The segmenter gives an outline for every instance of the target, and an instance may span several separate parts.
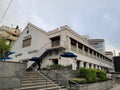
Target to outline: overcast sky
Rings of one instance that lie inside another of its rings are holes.
[[[117,52],[116,53],[120,51],[120,39],[119,41],[120,35],[120,0],[13,0],[5,16],[0,24],[1,25],[6,25],[15,27],[17,25],[23,30],[29,21],[30,22],[47,31],[49,31],[64,25],[68,25],[75,31],[81,35],[89,35],[91,39],[92,38],[101,38],[105,40],[105,45],[107,50],[111,50],[111,51],[115,50]],[[7,7],[10,2],[10,0],[0,0],[0,21]]]

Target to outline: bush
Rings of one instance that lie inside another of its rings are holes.
[[[87,80],[83,78],[72,78],[70,82],[69,80],[69,84],[75,84],[74,82],[79,83],[79,84],[83,84],[87,83]],[[71,81],[75,81],[73,82]]]
[[[83,78],[85,78],[86,79],[88,83],[96,82],[97,81],[96,70],[95,69],[85,68],[80,68],[78,72],[79,76],[78,74],[78,77]]]
[[[107,73],[104,71],[97,70],[96,73],[97,77],[100,78],[101,81],[103,81],[107,80]]]

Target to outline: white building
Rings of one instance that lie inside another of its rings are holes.
[[[49,32],[47,32],[41,29],[30,23],[29,23],[21,34],[17,41],[15,43],[13,47],[12,46],[12,51],[16,52],[15,54],[10,57],[12,57],[14,61],[20,61],[29,59],[33,57],[39,57],[42,61],[41,68],[45,67],[48,65],[55,64],[68,65],[72,64],[74,70],[78,67],[82,67],[93,68],[103,70],[107,70],[112,71],[113,69],[113,60],[102,53],[98,51],[87,43],[89,42],[81,36],[75,32],[69,27],[66,25]],[[71,52],[78,56],[76,59],[76,60],[73,58],[68,58],[60,57],[60,54],[67,51]],[[28,61],[27,67],[29,68],[35,62],[31,61]]]

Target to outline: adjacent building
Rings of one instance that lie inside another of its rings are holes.
[[[112,51],[105,51],[105,55],[107,55],[107,56],[112,58],[114,56]]]
[[[35,62],[33,61],[29,61],[30,58],[35,57],[39,57],[39,58],[41,61],[41,68],[43,68],[47,66],[48,65],[58,64],[65,65],[72,65],[72,69],[75,70],[80,67],[91,68],[93,68],[108,71],[106,72],[110,72],[114,70],[112,58],[107,57],[105,54],[99,51],[93,47],[89,44],[88,40],[85,39],[77,33],[73,31],[70,27],[66,25],[51,31],[47,32],[40,28],[30,23],[29,23],[19,37],[12,48],[11,52],[12,51],[17,52],[14,54],[10,56],[14,59],[12,60],[17,62],[21,61],[25,61],[28,60],[27,64],[27,68],[28,68],[32,65],[35,66]],[[76,57],[78,58],[70,58],[60,57],[60,54],[64,52],[71,52],[78,56]]]
[[[98,50],[98,51],[106,53],[105,52],[105,46],[104,39],[88,39],[89,44]]]
[[[114,64],[115,72],[120,72],[120,56],[117,56],[113,57]]]
[[[16,41],[20,34],[20,28],[19,30],[18,25],[16,28],[12,28],[7,26],[5,26],[4,25],[0,27],[0,36],[1,38],[5,38],[7,40],[7,44],[9,44],[13,45],[13,44],[15,41],[15,39]]]

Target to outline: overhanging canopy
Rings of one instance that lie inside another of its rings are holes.
[[[64,57],[69,58],[76,57],[78,56],[71,52],[65,52],[59,55],[62,57]]]

